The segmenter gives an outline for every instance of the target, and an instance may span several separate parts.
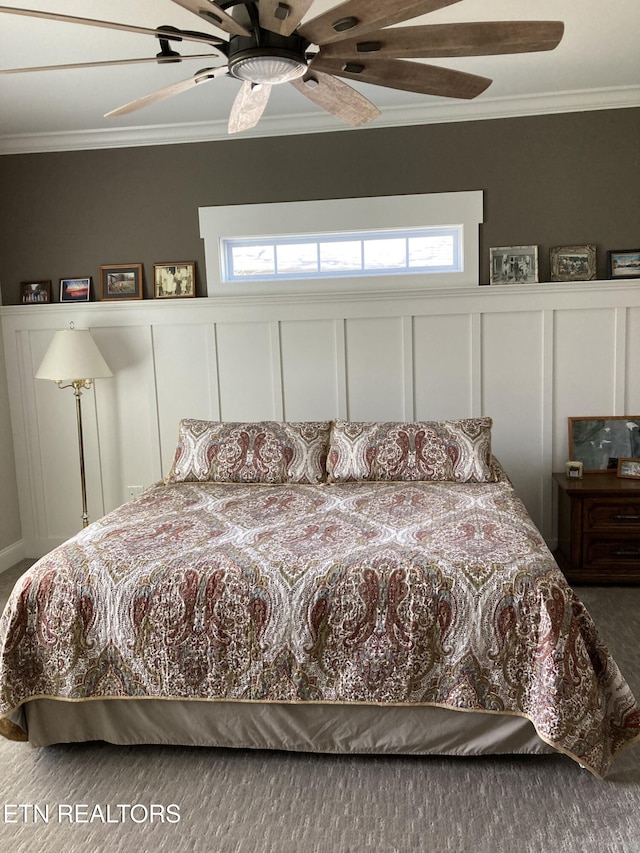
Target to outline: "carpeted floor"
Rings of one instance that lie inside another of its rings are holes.
[[[7,853],[107,853],[157,853],[365,853],[413,853],[640,853],[640,745],[633,746],[620,756],[605,781],[598,781],[565,756],[468,759],[328,756],[189,748],[145,747],[128,748],[99,744],[37,748],[0,740],[0,850]],[[640,587],[581,587],[579,591],[637,696],[640,692]],[[66,806],[88,806],[78,815],[87,817],[99,806],[92,823],[71,823],[57,809]],[[0,606],[4,603],[17,572],[0,574]],[[34,819],[34,809],[6,808],[26,804],[49,807],[49,822]],[[123,806],[142,805],[118,822]],[[150,804],[156,805],[154,823],[149,820]],[[179,822],[175,821],[173,803],[179,807]]]

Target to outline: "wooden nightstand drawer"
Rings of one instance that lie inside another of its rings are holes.
[[[597,583],[640,583],[640,481],[618,477],[611,472],[585,473],[583,479],[573,480],[560,473],[553,475],[558,487],[558,547],[555,553],[559,564],[570,582]]]
[[[636,501],[630,500],[621,501],[613,499],[591,498],[584,498],[584,530],[589,531],[621,529],[640,533],[640,499]]]
[[[622,568],[624,566],[636,569],[640,568],[640,536],[607,536],[585,535],[584,540],[583,556],[582,565],[586,570],[610,567]]]

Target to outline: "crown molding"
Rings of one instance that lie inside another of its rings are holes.
[[[330,132],[361,132],[370,128],[434,124],[499,119],[550,114],[631,108],[640,107],[640,85],[622,87],[560,92],[518,97],[489,98],[471,102],[445,101],[435,104],[383,108],[381,116],[367,128],[350,128],[326,113],[307,113],[263,118],[256,128],[242,134],[242,139]],[[239,137],[228,137],[226,120],[169,125],[142,126],[125,128],[93,129],[77,131],[0,136],[0,155],[88,150],[234,140]]]

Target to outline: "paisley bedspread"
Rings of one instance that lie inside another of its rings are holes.
[[[15,735],[7,716],[28,699],[42,696],[81,701],[94,697],[143,697],[280,702],[421,704],[528,717],[543,740],[603,776],[616,752],[640,736],[640,709],[585,609],[566,582],[507,478],[495,483],[402,482],[272,486],[204,483],[160,484],[96,522],[36,563],[18,582],[0,622],[0,734]]]

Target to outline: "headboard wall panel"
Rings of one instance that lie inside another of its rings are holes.
[[[281,365],[282,371],[283,419],[290,421],[327,419],[327,412],[345,414],[344,373],[343,355],[344,351],[343,322],[331,320],[285,321],[279,324]],[[338,349],[338,335],[342,346]]]
[[[567,416],[640,414],[640,280],[460,288],[394,293],[220,298],[0,308],[25,552],[37,557],[79,530],[81,519],[78,460],[73,395],[33,376],[53,334],[73,321],[77,328],[90,328],[114,375],[83,395],[89,513],[92,521],[126,500],[131,486],[146,487],[164,476],[173,459],[179,418],[194,417],[215,420],[435,419],[488,415],[494,418],[494,451],[504,464],[533,518],[551,545],[555,537],[551,471],[562,469],[567,458]]]

